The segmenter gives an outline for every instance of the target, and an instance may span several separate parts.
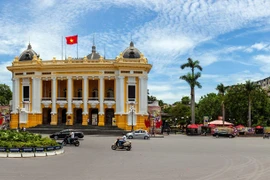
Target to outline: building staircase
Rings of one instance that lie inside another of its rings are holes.
[[[73,125],[69,125],[62,124],[58,125],[40,125],[33,127],[27,129],[27,131],[34,133],[46,134],[50,134],[66,129],[75,129],[75,130],[83,132],[86,135],[116,135],[120,136],[127,133],[129,131],[126,131],[117,127],[118,126],[99,126],[87,125],[85,126],[77,124]]]

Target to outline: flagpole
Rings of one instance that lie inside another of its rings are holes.
[[[66,59],[66,51],[67,43],[65,43],[65,61]]]
[[[63,60],[63,37],[62,35],[61,40],[62,49],[61,56],[61,60]]]

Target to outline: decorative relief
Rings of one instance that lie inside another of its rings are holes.
[[[115,101],[112,101],[106,100],[105,99],[104,104],[106,104],[108,108],[112,108],[112,107],[115,103]]]
[[[80,100],[74,100],[72,101],[76,108],[80,108],[80,106],[83,102]]]
[[[59,108],[64,108],[64,107],[67,103],[67,101],[57,101],[57,104],[61,107]]]
[[[99,101],[95,100],[89,100],[88,103],[91,107],[92,108],[96,108],[99,103]]]
[[[42,103],[46,109],[47,108],[52,104],[52,101],[50,101],[44,100],[46,101],[42,101]]]
[[[119,55],[119,56],[116,57],[116,62],[123,62],[123,54],[122,51]]]

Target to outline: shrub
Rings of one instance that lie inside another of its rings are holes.
[[[47,137],[42,138],[42,137],[40,134],[36,134],[28,132],[18,132],[14,130],[1,130],[0,133],[0,147],[5,147],[9,148],[13,147],[15,148],[28,147],[39,147],[56,146],[59,144],[54,140]]]

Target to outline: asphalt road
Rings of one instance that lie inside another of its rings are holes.
[[[184,180],[261,180],[270,179],[270,140],[257,137],[231,139],[227,138],[199,137],[190,137],[182,135],[171,135],[164,138],[153,138],[149,140],[132,140],[132,151],[119,150],[115,152],[109,148],[114,141],[116,137],[87,136],[82,140],[80,147],[69,146],[65,147],[65,153],[60,155],[47,157],[31,158],[0,158],[0,180],[94,180],[163,180],[167,179]]]

